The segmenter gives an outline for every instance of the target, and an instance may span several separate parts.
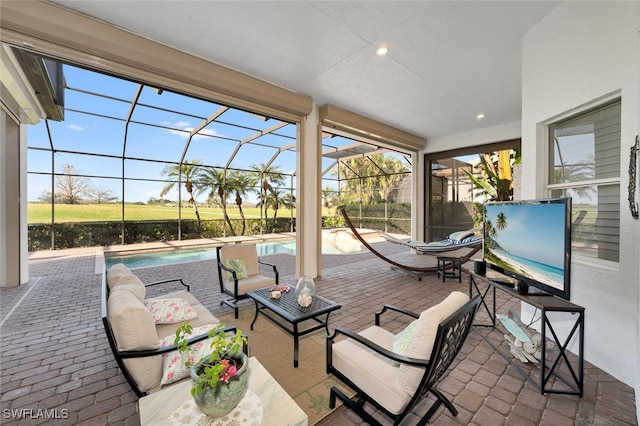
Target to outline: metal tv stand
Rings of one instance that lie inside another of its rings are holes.
[[[543,394],[552,393],[578,395],[582,397],[584,381],[584,333],[585,315],[584,308],[568,301],[549,294],[522,294],[518,292],[511,286],[496,282],[491,279],[498,272],[492,271],[487,271],[487,275],[479,275],[472,271],[467,271],[470,277],[469,288],[469,293],[472,298],[475,292],[482,297],[479,313],[484,308],[491,322],[487,324],[474,324],[474,328],[483,339]],[[477,327],[489,327],[496,328],[496,289],[501,291],[534,307],[541,311],[541,357],[539,371],[539,381],[534,380],[527,371],[523,370],[510,353],[501,349],[483,333],[479,331]],[[569,317],[572,321],[571,330],[562,342],[548,316],[548,312],[556,312],[567,313],[562,318]],[[571,360],[568,354],[567,347],[574,337],[578,339],[578,348],[577,359]],[[556,344],[557,349],[552,351],[547,346],[547,338]],[[565,386],[548,382],[553,377],[562,382]]]

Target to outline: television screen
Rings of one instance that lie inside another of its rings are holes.
[[[568,300],[570,299],[571,223],[571,198],[558,198],[521,201],[492,202],[485,204],[483,254],[488,266],[525,284]]]

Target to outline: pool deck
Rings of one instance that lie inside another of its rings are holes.
[[[33,410],[58,407],[68,410],[68,416],[56,424],[119,425],[138,425],[139,419],[137,399],[120,373],[106,340],[100,318],[100,271],[96,271],[96,257],[104,248],[84,248],[70,250],[33,253],[29,259],[30,282],[20,287],[0,289],[0,385],[1,389],[0,406],[1,410]],[[473,331],[458,357],[458,362],[440,385],[440,390],[451,398],[461,414],[454,418],[441,408],[431,422],[440,425],[637,425],[634,390],[590,363],[585,363],[584,397],[558,394],[542,395]],[[367,252],[358,254],[322,256],[322,277],[316,280],[318,293],[341,304],[342,308],[333,315],[331,327],[343,326],[358,331],[372,324],[372,314],[387,302],[417,312],[442,301],[452,290],[468,291],[468,279],[441,281],[433,274],[417,281],[402,273],[392,271],[386,263]],[[145,282],[179,276],[192,285],[192,292],[215,315],[229,314],[230,308],[219,305],[223,297],[217,287],[217,272],[213,262],[200,261],[173,265],[137,269],[136,274]],[[435,256],[409,254],[406,247],[384,241],[371,242],[377,250],[399,262],[435,263]],[[295,257],[287,254],[274,254],[263,258],[278,265],[282,282],[295,282]],[[350,411],[340,408],[318,423],[322,425],[363,425],[362,421]],[[44,424],[45,419],[19,421],[2,417],[2,424]],[[513,305],[515,301],[503,295],[497,300],[502,308]],[[241,309],[254,309],[250,300],[240,304]],[[391,424],[376,413],[384,425]],[[413,417],[406,424],[414,424],[417,418]],[[159,243],[157,247],[167,247],[169,243]]]

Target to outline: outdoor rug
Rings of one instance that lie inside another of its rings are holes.
[[[240,305],[239,318],[235,319],[232,312],[216,316],[226,325],[234,325],[249,337],[249,355],[257,358],[260,362],[294,400],[308,415],[309,425],[313,425],[332,412],[329,406],[329,395],[331,386],[337,385],[348,395],[353,392],[332,376],[326,374],[326,345],[324,328],[309,334],[299,339],[299,368],[293,368],[293,337],[275,325],[261,314],[254,325],[254,330],[250,330],[250,325],[255,313],[255,309],[252,301],[242,301]],[[338,399],[336,407],[341,405]]]

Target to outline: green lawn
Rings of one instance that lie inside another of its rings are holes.
[[[121,204],[85,204],[79,205],[55,204],[55,222],[83,222],[116,221],[121,220],[122,208]],[[137,221],[150,220],[166,220],[178,218],[178,208],[149,205],[127,204],[124,207],[125,220]],[[28,223],[51,223],[51,208],[50,204],[28,203]],[[198,209],[202,220],[222,219],[222,209],[203,207]],[[260,218],[259,208],[243,208],[246,218]],[[195,214],[192,208],[182,208],[182,219],[196,219]],[[231,218],[240,218],[237,207],[228,207],[227,212]],[[290,217],[291,213],[288,209],[279,209],[277,217]],[[269,217],[273,217],[273,210],[268,210]],[[295,209],[292,214],[295,218]]]

